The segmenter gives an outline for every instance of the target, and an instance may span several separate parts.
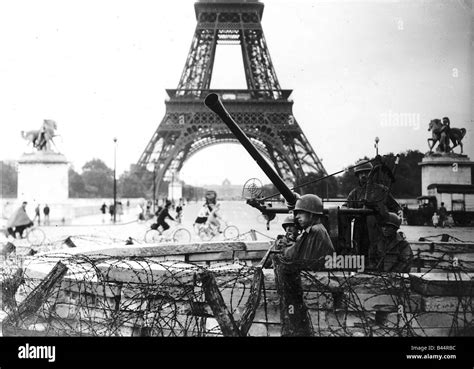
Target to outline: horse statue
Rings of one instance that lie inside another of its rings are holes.
[[[53,120],[44,120],[42,126],[39,130],[21,131],[21,136],[25,139],[30,143],[39,151],[51,151],[51,143],[54,144],[53,137],[55,137],[55,131],[57,128],[57,123]]]
[[[452,152],[455,147],[460,146],[461,148],[461,155],[463,152],[463,147],[462,140],[466,133],[466,128],[449,128],[449,118],[443,118],[443,122],[439,119],[434,119],[430,121],[428,131],[432,131],[432,138],[427,139],[430,152],[430,154],[437,141],[438,143],[437,152],[442,152],[447,153]],[[453,146],[451,148],[449,142],[452,142]]]

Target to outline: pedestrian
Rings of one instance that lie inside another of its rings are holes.
[[[439,217],[437,213],[435,211],[432,217],[432,221],[434,228],[438,228],[437,227],[439,223]]]
[[[49,226],[50,224],[49,216],[50,212],[50,208],[49,207],[46,203],[43,209],[44,217],[44,224],[45,226]]]
[[[114,219],[115,208],[114,204],[110,204],[109,207],[109,213],[111,217],[111,219],[109,220],[113,221]]]
[[[121,221],[121,217],[123,214],[123,206],[121,202],[119,200],[116,204],[117,209],[118,221]]]
[[[323,204],[321,198],[313,194],[306,194],[297,199],[294,210],[294,216],[302,231],[293,245],[283,249],[283,261],[292,262],[305,269],[318,270],[323,270],[326,256],[333,254],[335,250],[328,233],[321,221],[323,216]]]
[[[38,220],[38,225],[40,225],[40,204],[37,204],[36,208],[35,206],[35,216],[33,220],[33,223],[37,218]]]
[[[107,211],[107,206],[104,202],[100,208],[100,210],[102,214],[102,223],[106,222],[105,221],[105,215]]]
[[[439,210],[439,221],[442,228],[444,229],[447,218],[447,210],[445,206],[444,207],[444,202],[441,202],[441,205],[438,210]]]
[[[150,199],[148,202],[147,200],[146,208],[145,217],[147,220],[152,218],[154,216],[151,213],[151,208],[153,203]]]
[[[180,200],[176,208],[176,219],[179,224],[181,224],[182,220],[183,206],[182,201]]]
[[[388,272],[409,273],[413,259],[413,252],[403,233],[398,231],[401,224],[401,219],[394,213],[389,213],[389,217],[382,225],[382,233],[383,237],[378,240],[377,245],[377,262],[375,269],[379,271]]]

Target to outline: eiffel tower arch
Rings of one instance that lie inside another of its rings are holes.
[[[281,89],[279,82],[271,60],[261,24],[264,4],[257,0],[199,0],[195,5],[197,24],[186,62],[177,89],[166,89],[169,98],[165,101],[166,113],[138,161],[138,165],[146,165],[153,162],[156,167],[156,189],[163,180],[170,180],[174,174],[180,171],[186,160],[199,151],[216,144],[237,142],[230,130],[218,117],[204,106],[203,100],[211,91],[219,94],[229,112],[258,149],[274,166],[279,175],[286,181],[292,183],[310,173],[327,174],[322,164],[297,122],[292,111],[293,101],[289,99],[293,90]],[[237,90],[210,90],[210,86],[217,45],[230,44],[240,45],[243,60],[247,89]]]

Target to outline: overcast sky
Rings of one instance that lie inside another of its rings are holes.
[[[451,117],[451,127],[466,127],[465,151],[474,159],[472,103],[472,14],[470,1],[372,1],[266,0],[262,23],[272,59],[282,88],[293,89],[294,116],[328,172],[338,171],[361,157],[374,155],[373,140],[380,137],[380,153],[397,152],[415,148],[427,152],[427,124],[432,118]],[[176,88],[187,56],[196,24],[193,0],[163,1],[154,0],[4,1],[0,2],[0,120],[1,124],[0,159],[17,159],[29,149],[20,135],[21,130],[38,129],[44,119],[54,119],[58,124],[57,147],[79,172],[86,161],[98,157],[113,167],[113,138],[118,137],[117,164],[119,174],[138,160],[165,113],[165,88]],[[218,145],[202,150],[185,163],[180,177],[188,183],[199,184],[219,183],[228,177],[235,185],[253,177],[266,178],[239,145]],[[219,46],[217,52],[211,88],[246,88],[239,47]]]

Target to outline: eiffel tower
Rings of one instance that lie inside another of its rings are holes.
[[[156,172],[156,189],[163,180],[168,181],[180,171],[185,161],[199,151],[209,146],[226,142],[237,142],[232,133],[218,117],[204,106],[203,100],[211,91],[219,94],[229,112],[256,147],[274,166],[279,175],[288,183],[292,183],[310,173],[328,174],[298,124],[292,113],[293,102],[289,98],[292,91],[281,89],[268,50],[261,23],[264,8],[264,4],[256,0],[200,0],[194,4],[197,24],[189,53],[177,89],[167,89],[166,113],[138,161],[138,166],[154,163]],[[210,90],[210,85],[217,44],[229,44],[240,45],[243,60],[247,89],[243,90]]]

